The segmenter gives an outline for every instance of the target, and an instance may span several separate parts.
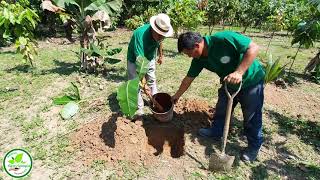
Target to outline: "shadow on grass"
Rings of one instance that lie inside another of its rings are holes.
[[[62,61],[55,59],[53,61],[56,67],[52,69],[46,70],[42,70],[41,75],[51,74],[68,75],[69,75],[75,72],[78,72],[80,67],[80,63],[79,62],[75,63],[71,63]]]
[[[8,73],[12,73],[14,72],[21,73],[28,73],[32,72],[33,69],[30,65],[26,64],[20,64],[22,65],[18,65],[13,68],[8,69],[4,70]]]
[[[126,41],[123,42],[120,42],[119,45],[128,45],[130,43]]]
[[[29,65],[25,64],[21,65],[17,65],[16,67],[5,70],[6,72],[10,73],[14,72],[23,73],[34,73],[34,75],[41,75],[54,74],[65,75],[69,75],[77,71],[79,71],[80,64],[78,63],[71,63],[60,61],[56,59],[52,61],[54,62],[56,67],[52,69],[47,70],[43,70],[39,69],[36,67],[34,68]]]
[[[269,118],[272,119],[278,123],[279,127],[279,134],[286,136],[289,134],[296,134],[304,143],[312,145],[315,149],[315,151],[317,147],[320,147],[320,123],[318,122],[314,122],[306,120],[294,119],[283,115],[276,112],[272,110],[267,110]]]
[[[120,111],[120,107],[118,103],[117,97],[117,93],[115,92],[113,92],[113,93],[109,95],[107,99],[108,103],[108,107],[109,106],[111,111],[114,113],[118,112]]]
[[[288,179],[319,179],[320,177],[320,166],[313,164],[308,164],[301,162],[297,162],[296,160],[292,160],[292,158],[287,158],[290,156],[295,156],[291,154],[282,146],[285,143],[278,143],[276,144],[275,145],[277,154],[273,156],[269,159],[258,164],[258,166],[254,166],[251,168],[252,172],[250,179],[271,179],[275,178],[274,176],[288,177],[286,178]],[[271,174],[272,171],[272,176]]]
[[[165,49],[166,50],[162,50],[164,51],[164,55],[168,57],[173,58],[180,54],[178,51],[169,50]]]
[[[1,48],[0,50],[0,54],[9,55],[15,55],[16,53],[16,51],[10,50],[5,51],[1,51]]]
[[[264,164],[260,164],[258,166],[251,168],[252,172],[252,173],[249,179],[253,179],[258,180],[268,179],[269,177],[268,170],[267,172],[267,168]]]
[[[107,67],[107,69],[106,67],[104,71],[103,75],[104,73],[104,78],[109,81],[114,82],[123,82],[127,80],[126,72],[126,68],[122,67],[118,68],[120,67]]]
[[[262,38],[266,39],[270,39],[272,34],[272,32],[266,32],[268,33],[264,32],[250,32],[252,33],[256,33],[254,34],[249,34],[250,37]],[[288,37],[290,36],[285,33],[279,33],[275,32],[273,39],[274,38],[278,37],[276,36],[281,37]],[[247,34],[246,32],[245,34]]]

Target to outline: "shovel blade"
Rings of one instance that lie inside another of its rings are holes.
[[[209,163],[209,170],[214,171],[229,171],[232,167],[233,163],[235,159],[235,156],[231,156],[224,154],[213,154],[210,156]]]

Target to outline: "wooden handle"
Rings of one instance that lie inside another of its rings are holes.
[[[155,109],[156,109],[160,112],[165,112],[164,109],[161,104],[160,104],[150,95],[148,95],[149,98],[152,102],[155,107]]]

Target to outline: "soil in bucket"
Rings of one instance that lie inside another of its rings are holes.
[[[159,111],[159,109],[155,108],[156,107],[151,108],[152,113],[155,118],[156,119],[161,122],[166,122],[170,121],[173,117],[173,104],[171,100],[171,96],[169,94],[163,93],[158,93],[153,96],[153,97],[162,107],[164,112]]]
[[[155,106],[152,107],[152,110],[158,113],[162,113],[167,112],[170,110],[173,105],[171,100],[171,96],[169,94],[165,93],[158,93],[154,95],[153,96],[153,97],[155,100],[156,101],[163,107],[164,111],[161,111]]]

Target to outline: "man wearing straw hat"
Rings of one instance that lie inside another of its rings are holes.
[[[170,23],[170,19],[168,15],[162,13],[157,15],[150,18],[150,23],[144,25],[138,28],[134,31],[128,46],[127,59],[127,64],[128,80],[133,79],[137,76],[136,69],[136,60],[138,56],[142,56],[146,58],[150,61],[148,71],[145,77],[146,77],[147,83],[149,87],[145,87],[145,92],[150,93],[153,95],[157,93],[156,79],[155,72],[156,58],[158,53],[159,57],[157,61],[159,65],[162,64],[163,60],[162,46],[162,42],[165,37],[170,37],[173,33],[173,29]],[[143,110],[144,104],[141,94],[141,89],[138,96],[138,108],[137,115],[142,115],[144,114]]]

